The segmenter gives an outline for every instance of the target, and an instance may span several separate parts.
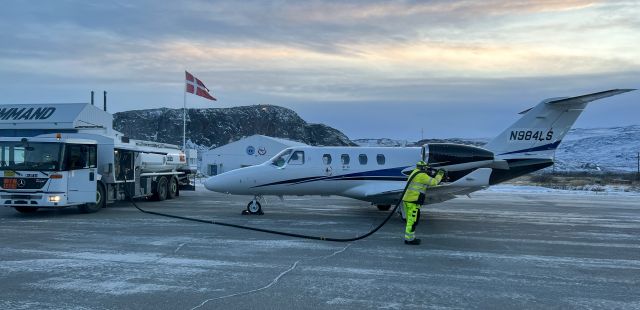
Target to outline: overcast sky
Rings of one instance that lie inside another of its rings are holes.
[[[640,1],[443,1],[131,1],[11,1],[0,3],[0,103],[88,102],[90,90],[109,91],[109,111],[164,107],[181,108],[183,102],[184,70],[188,70],[206,83],[220,101],[212,102],[190,95],[187,107],[229,107],[264,103],[294,108],[306,121],[324,123],[343,131],[351,138],[387,138],[417,140],[424,128],[424,137],[491,137],[517,119],[517,113],[548,97],[570,96],[616,88],[640,88]],[[593,103],[578,120],[577,127],[597,127],[640,124],[640,90]]]

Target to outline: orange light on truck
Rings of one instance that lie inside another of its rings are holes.
[[[63,175],[59,174],[53,174],[48,177],[51,179],[62,179],[63,177]]]

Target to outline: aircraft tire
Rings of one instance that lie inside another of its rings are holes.
[[[262,212],[261,205],[258,201],[250,201],[247,206],[247,208],[246,210],[248,214],[255,215],[260,215],[265,214]]]

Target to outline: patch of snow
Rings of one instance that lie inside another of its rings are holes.
[[[570,189],[569,190],[548,188],[547,187],[523,185],[499,184],[490,187],[479,192],[515,193],[545,193],[579,195],[604,195],[602,194],[614,195],[640,196],[640,192],[630,191],[628,187],[622,186],[600,186],[596,185]]]
[[[173,286],[153,284],[132,282],[121,280],[106,280],[96,281],[93,279],[87,279],[81,278],[77,279],[65,277],[56,277],[41,281],[33,286],[40,289],[51,289],[69,291],[78,291],[92,293],[103,293],[113,295],[129,295],[153,292],[162,291],[175,291],[184,290],[185,288],[177,286]]]

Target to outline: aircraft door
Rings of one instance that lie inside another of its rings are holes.
[[[69,171],[67,184],[68,190],[68,203],[90,203],[96,201],[97,177],[97,146],[94,144],[66,144],[65,155],[64,170]]]

